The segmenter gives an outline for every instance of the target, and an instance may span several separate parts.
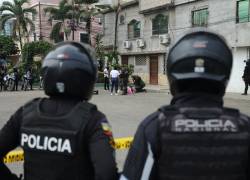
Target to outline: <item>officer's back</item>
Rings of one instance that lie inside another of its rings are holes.
[[[188,180],[247,180],[249,171],[249,121],[248,117],[240,113],[237,109],[223,108],[223,97],[227,83],[229,79],[232,65],[232,54],[230,49],[226,44],[223,38],[213,33],[200,30],[185,35],[172,47],[168,55],[167,63],[168,77],[173,98],[170,105],[161,107],[158,111],[147,117],[141,124],[137,130],[133,144],[129,152],[121,179],[123,180],[128,179],[132,180],[137,179]]]
[[[20,108],[10,119],[0,132],[0,160],[8,152],[20,144],[24,150],[24,170],[25,180],[67,180],[96,179],[103,179],[108,180],[117,178],[116,167],[114,156],[114,150],[111,146],[113,139],[109,124],[104,114],[97,110],[96,106],[88,102],[91,97],[96,78],[97,70],[95,62],[89,50],[85,45],[73,42],[66,42],[57,45],[45,58],[42,67],[42,72],[44,80],[44,92],[50,97],[46,98],[37,98],[29,102]],[[0,179],[17,179],[15,175],[11,174],[4,164],[0,162]]]

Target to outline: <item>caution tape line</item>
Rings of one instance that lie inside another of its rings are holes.
[[[117,149],[126,149],[130,148],[131,144],[133,140],[133,137],[127,137],[125,138],[118,138],[113,140],[115,141],[114,148]]]
[[[11,163],[24,161],[24,154],[23,150],[14,150],[16,151],[12,151],[7,154],[4,158],[4,160],[3,158],[4,163]],[[118,138],[114,139],[114,148],[117,149],[126,149],[130,148],[131,144],[133,140],[133,137],[128,137],[124,138]]]
[[[10,163],[19,162],[24,160],[24,154],[23,150],[20,150],[16,151],[12,151],[7,154],[4,158],[4,160],[3,158],[4,163]]]

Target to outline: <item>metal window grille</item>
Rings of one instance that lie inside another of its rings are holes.
[[[192,12],[192,25],[195,26],[207,26],[208,22],[208,8],[203,9],[197,10],[196,10]]]
[[[250,59],[250,47],[248,47],[247,50],[247,59]]]
[[[89,38],[88,34],[84,33],[80,33],[80,42],[87,43],[88,43],[88,39],[89,41],[88,36]]]
[[[140,21],[132,20],[128,25],[128,39],[138,38],[140,37],[140,33],[141,27]]]
[[[145,66],[146,64],[146,60],[147,60],[146,56],[136,56],[135,59],[135,65],[138,66]]]
[[[239,23],[249,22],[250,20],[250,5],[249,0],[240,0],[238,1],[237,2],[237,9],[236,22]]]
[[[163,34],[168,33],[168,17],[161,14],[158,14],[152,21],[152,34],[155,35]]]
[[[124,15],[120,15],[120,24],[124,24],[125,22],[125,16]]]
[[[163,74],[167,74],[167,55],[164,55],[163,68]]]

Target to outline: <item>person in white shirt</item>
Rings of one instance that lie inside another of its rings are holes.
[[[104,90],[109,90],[109,67],[107,67],[109,66],[105,67],[104,72]]]
[[[111,95],[113,95],[113,90],[115,86],[115,95],[118,95],[117,91],[118,93],[118,78],[120,74],[116,67],[114,67],[113,71],[112,69],[110,73],[111,81]]]

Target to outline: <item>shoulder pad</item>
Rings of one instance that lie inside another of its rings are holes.
[[[81,103],[81,107],[85,108],[83,109],[89,108],[87,109],[96,111],[98,110],[96,105],[93,104],[86,101],[82,101]]]
[[[39,101],[43,99],[41,98],[35,98],[29,101],[23,105],[23,113],[30,112],[30,110],[36,107],[35,104]]]
[[[171,105],[167,105],[160,107],[158,110],[158,111],[163,112],[178,112],[178,109],[175,107]]]
[[[237,117],[240,116],[240,111],[238,109],[230,108],[223,108],[224,114]]]

